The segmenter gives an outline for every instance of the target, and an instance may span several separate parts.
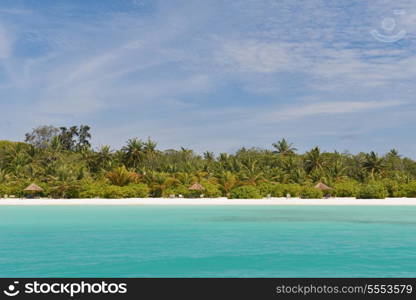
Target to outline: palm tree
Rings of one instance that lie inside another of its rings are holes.
[[[69,129],[65,127],[60,127],[60,133],[58,136],[61,145],[64,150],[72,151],[75,150],[76,142],[75,138],[79,136],[79,131],[77,126],[73,126],[69,128]]]
[[[163,192],[168,188],[171,186],[173,186],[178,183],[177,182],[175,178],[169,177],[169,174],[160,172],[150,171],[145,173],[142,180],[150,187],[152,196],[158,197],[162,196]]]
[[[182,172],[178,172],[180,173],[175,174],[174,178],[176,179],[179,184],[186,186],[190,185],[195,182],[195,177],[192,175],[188,173]]]
[[[139,181],[139,176],[137,173],[133,172],[127,170],[125,166],[121,166],[107,173],[106,176],[110,182],[114,185],[120,186],[124,186]]]
[[[324,166],[325,166],[326,162],[319,148],[320,147],[316,147],[306,153],[305,160],[305,169],[309,174],[314,171],[316,170],[320,171],[323,170]]]
[[[0,183],[4,183],[7,182],[10,178],[10,176],[5,170],[1,169],[0,170]]]
[[[196,182],[200,182],[207,179],[210,179],[211,175],[210,177],[211,174],[205,171],[198,171],[194,173],[193,176],[196,181]]]
[[[346,178],[347,177],[347,173],[348,167],[344,165],[344,163],[341,159],[337,159],[337,160],[333,162],[327,166],[327,170],[328,176],[334,180],[336,182],[341,181],[341,180]]]
[[[385,159],[386,167],[388,167],[389,173],[399,172],[403,172],[404,168],[403,164],[403,160],[401,159],[401,155],[399,155],[399,153],[396,149],[392,149],[385,155]]]
[[[249,159],[248,161],[242,164],[242,169],[240,172],[240,177],[242,181],[247,184],[252,185],[256,185],[260,180],[264,179],[263,173],[257,166],[258,161]]]
[[[89,149],[91,146],[90,142],[91,136],[90,132],[89,132],[91,128],[87,125],[81,125],[78,132],[78,139],[77,150]]]
[[[157,163],[157,159],[158,153],[156,149],[157,145],[157,143],[151,140],[150,137],[149,137],[147,141],[143,143],[144,152],[145,154],[145,165],[149,168],[153,170],[156,168]]]
[[[151,140],[150,137],[149,137],[147,141],[142,144],[145,152],[148,154],[152,154],[156,152],[157,143]]]
[[[144,146],[143,142],[139,139],[135,138],[127,140],[127,145],[122,148],[122,150],[124,153],[124,159],[126,166],[130,167],[131,168],[137,169],[142,159],[144,150]]]
[[[209,162],[213,162],[215,160],[215,156],[213,152],[207,151],[203,153],[203,155],[204,159],[208,161]]]
[[[182,147],[181,146],[181,150],[180,152],[183,158],[187,160],[192,158],[193,154],[193,150]]]
[[[275,149],[276,149],[275,153],[277,153],[283,156],[287,155],[294,154],[297,149],[295,147],[294,148],[292,143],[288,143],[284,137],[283,139],[279,141],[276,143],[272,144]]]
[[[97,159],[96,165],[97,165],[96,169],[98,170],[100,169],[109,170],[112,168],[113,156],[113,152],[110,147],[111,146],[102,146],[96,154],[96,161]]]
[[[226,196],[227,195],[228,195],[233,188],[237,185],[238,181],[237,177],[231,172],[229,171],[223,171],[222,173],[218,175],[218,182],[221,186]]]
[[[5,171],[12,174],[17,177],[23,177],[28,166],[33,162],[33,158],[31,156],[28,152],[28,148],[24,146],[24,144],[17,143],[17,144],[6,147],[0,154],[5,165]]]
[[[400,158],[400,157],[399,153],[397,149],[394,148],[390,150],[387,154],[387,156],[393,157],[396,158]]]
[[[375,174],[381,174],[383,171],[385,167],[385,163],[384,159],[379,157],[374,151],[372,151],[368,154],[366,154],[364,164],[363,162],[363,167],[366,171],[370,173],[370,176],[373,181],[375,177]]]

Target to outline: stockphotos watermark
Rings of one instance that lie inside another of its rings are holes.
[[[377,40],[381,42],[390,43],[394,43],[399,41],[403,39],[407,34],[406,30],[401,30],[398,28],[397,21],[399,17],[405,15],[406,11],[400,9],[398,10],[394,10],[393,13],[394,17],[386,17],[382,20],[381,25],[381,31],[375,29],[370,31],[371,35]]]
[[[72,297],[79,294],[127,294],[127,283],[108,283],[104,281],[95,283],[83,282],[85,281],[71,283],[53,282],[40,282],[36,280],[35,281],[29,282],[19,285],[19,281],[15,281],[7,286],[3,291],[4,294],[10,297],[16,296],[22,293],[27,295],[36,294],[34,295],[45,294],[55,294],[68,295]]]

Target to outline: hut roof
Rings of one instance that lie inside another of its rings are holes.
[[[198,183],[195,183],[187,189],[192,190],[198,190],[198,191],[206,189],[202,186],[202,185]]]
[[[37,185],[33,183],[31,184],[23,190],[25,191],[29,191],[42,192],[43,190],[42,188]]]
[[[328,186],[321,182],[320,182],[316,184],[315,187],[316,188],[322,190],[332,190],[332,188]]]

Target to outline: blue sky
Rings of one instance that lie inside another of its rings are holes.
[[[414,158],[415,140],[416,2],[412,0],[385,1],[265,0],[156,1],[140,0],[49,0],[37,1],[1,0],[0,8],[0,139],[22,140],[25,132],[41,124],[68,126],[75,124],[88,124],[93,127],[94,146],[107,144],[118,148],[130,137],[155,138],[161,149],[187,147],[200,151],[231,152],[242,146],[268,147],[284,136],[302,152],[316,145],[324,149],[355,152],[375,150],[383,154],[394,146],[403,154]]]

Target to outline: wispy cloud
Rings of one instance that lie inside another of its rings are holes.
[[[18,15],[24,15],[31,14],[32,12],[32,11],[27,9],[11,8],[1,8],[0,10],[0,14]]]
[[[274,112],[269,112],[261,116],[261,120],[268,122],[278,122],[302,118],[317,115],[326,115],[343,114],[365,112],[379,109],[399,106],[406,103],[403,101],[393,100],[391,101],[378,101],[356,102],[351,101],[335,102],[319,102],[305,105],[299,104],[295,106],[278,110]]]
[[[297,58],[291,50],[291,45],[284,43],[271,43],[262,41],[250,40],[238,40],[236,41],[225,41],[216,57],[219,63],[226,67],[233,68],[237,71],[268,73],[283,72],[295,66]]]
[[[13,45],[13,38],[10,34],[5,27],[0,24],[0,60],[8,58],[11,54]]]

